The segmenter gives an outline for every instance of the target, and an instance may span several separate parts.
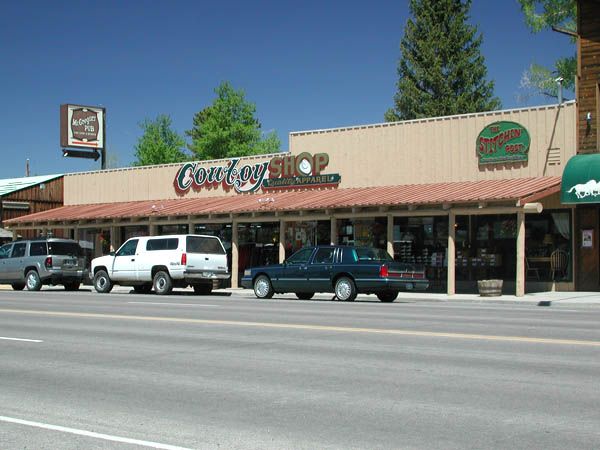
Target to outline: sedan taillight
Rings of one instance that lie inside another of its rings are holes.
[[[386,265],[381,265],[383,266],[380,266],[379,276],[383,278],[385,278],[389,277],[389,273],[388,268]]]

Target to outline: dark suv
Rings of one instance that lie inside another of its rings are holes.
[[[65,290],[77,290],[87,274],[82,248],[76,241],[68,239],[52,238],[43,239],[16,241],[0,247],[0,283],[10,283],[14,290],[22,290],[25,286],[29,290],[35,291],[40,290],[42,285],[64,285]]]

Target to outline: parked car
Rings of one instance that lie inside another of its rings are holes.
[[[77,290],[84,279],[88,276],[82,249],[76,241],[68,239],[52,238],[42,239],[15,241],[0,247],[0,283],[11,283],[13,290],[21,290],[26,287],[33,292],[41,289],[42,285],[64,285],[65,290]]]
[[[192,286],[195,292],[201,294],[211,294],[213,282],[229,278],[226,252],[219,238],[214,236],[194,235],[167,235],[169,236],[135,237],[128,240],[115,253],[92,259],[90,276],[93,277],[93,284],[98,293],[109,293],[115,284],[130,286],[138,293],[148,293],[153,289],[159,295],[169,294],[174,287],[183,287]]]
[[[385,250],[368,247],[328,246],[303,247],[291,256],[282,264],[247,269],[244,273],[241,283],[244,288],[252,288],[258,298],[270,298],[276,293],[294,292],[299,299],[311,299],[316,292],[332,292],[341,301],[354,301],[358,293],[375,294],[383,302],[394,302],[400,290],[426,290],[429,285],[423,266],[396,262]]]

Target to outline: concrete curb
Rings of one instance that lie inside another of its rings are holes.
[[[600,306],[600,292],[546,292],[526,294],[523,298],[512,295],[504,295],[496,297],[482,297],[476,294],[458,294],[450,296],[446,294],[436,293],[410,292],[401,292],[398,296],[396,303],[407,302],[470,303],[489,304],[501,304],[551,306]],[[215,289],[214,294],[229,295],[233,294],[250,299],[256,299],[253,290],[238,288]],[[380,302],[375,295],[358,294],[357,301],[365,301]],[[126,286],[114,286],[112,293],[129,293],[133,288]],[[291,300],[298,300],[293,293],[277,294],[276,298]],[[332,300],[333,294],[318,293],[314,298],[318,300]],[[11,285],[0,284],[0,291],[12,291]],[[83,284],[82,289],[94,292],[92,286]],[[45,287],[43,289],[62,290],[61,286]],[[190,287],[186,289],[177,289],[177,291],[194,292]]]

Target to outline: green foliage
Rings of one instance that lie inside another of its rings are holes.
[[[244,92],[235,90],[229,82],[223,82],[215,90],[216,98],[212,104],[195,114],[192,129],[185,132],[193,141],[188,147],[193,153],[195,158],[199,160],[218,159],[278,152],[280,147],[281,143],[275,132],[270,133],[263,139],[261,135],[260,124],[255,117],[256,108],[254,104],[246,101]]]
[[[500,108],[501,104],[499,99],[493,96],[494,82],[486,80],[487,70],[481,51],[482,35],[477,36],[477,28],[467,23],[471,0],[464,3],[460,0],[410,0],[410,11],[414,18],[407,21],[405,32],[400,44],[401,54],[397,70],[399,79],[394,100],[395,105],[385,113],[385,121],[409,120],[413,119],[494,110]]]
[[[553,27],[575,33],[577,13],[576,0],[518,0],[525,17],[525,22],[534,33]],[[534,63],[530,67],[524,74],[520,84],[522,88],[529,89],[550,97],[558,97],[558,85],[555,80],[559,77],[563,78],[562,86],[566,89],[571,90],[575,89],[575,82],[577,67],[576,54],[566,57],[559,57],[556,61],[553,68],[547,68]],[[572,42],[575,42],[575,38],[571,37]]]
[[[525,20],[527,24],[533,32],[539,32],[543,30],[554,26],[559,27],[572,32],[576,32],[576,0],[518,0],[525,16]]]
[[[154,120],[150,120],[146,119],[140,126],[143,131],[143,135],[139,138],[135,148],[135,153],[136,161],[132,164],[136,166],[163,164],[181,162],[189,159],[183,150],[185,147],[185,140],[177,133],[171,129],[172,119],[167,115],[160,115]]]

